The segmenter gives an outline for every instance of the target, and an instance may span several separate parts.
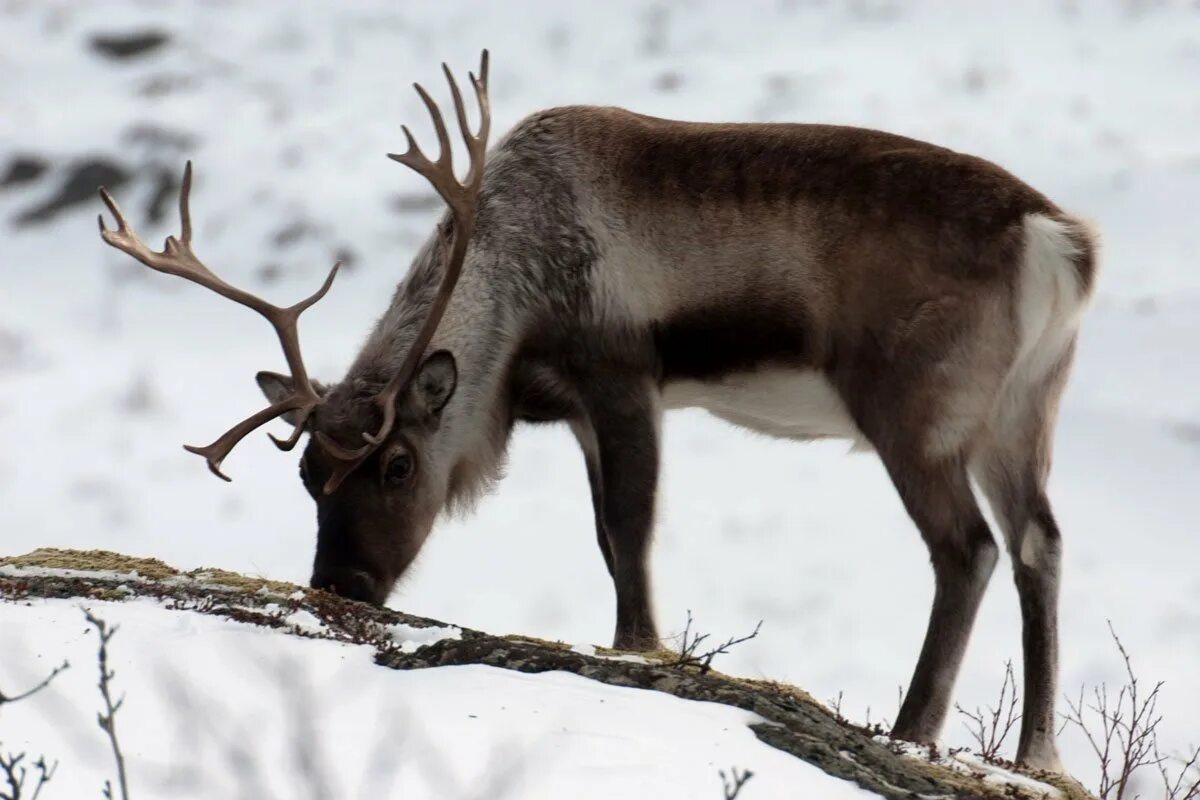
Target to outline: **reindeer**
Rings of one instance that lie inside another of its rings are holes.
[[[155,252],[142,243],[106,190],[100,192],[118,227],[99,226],[104,241],[156,270],[191,280],[264,315],[276,330],[291,374],[260,372],[256,380],[270,404],[204,447],[191,447],[220,478],[223,458],[251,431],[280,416],[294,427],[277,445],[288,451],[308,432],[299,473],[317,508],[317,544],[311,586],[381,605],[414,558],[443,510],[468,506],[496,481],[516,422],[566,422],[583,449],[599,547],[616,589],[615,648],[644,651],[659,646],[648,573],[664,409],[698,406],[741,427],[799,441],[839,436],[878,453],[930,553],[936,588],[926,636],[893,733],[903,739],[932,743],[940,732],[979,604],[998,558],[997,546],[971,491],[973,478],[989,500],[1010,552],[1023,620],[1025,700],[1017,759],[1030,767],[1060,770],[1054,735],[1061,538],[1046,493],[1054,423],[1095,271],[1093,236],[1082,222],[992,162],[874,129],[803,124],[710,124],[663,120],[616,108],[578,106],[541,110],[518,124],[485,156],[490,127],[487,52],[471,79],[481,118],[473,133],[454,77],[445,69],[470,164],[464,181],[456,179],[447,129],[438,106],[418,84],[441,147],[436,161],[424,155],[406,127],[407,152],[389,156],[426,178],[449,206],[343,379],[329,387],[309,379],[300,354],[297,318],[330,290],[337,264],[316,293],[291,307],[277,307],[216,277],[193,252],[189,204],[191,164],[186,167],[180,197],[181,233]]]

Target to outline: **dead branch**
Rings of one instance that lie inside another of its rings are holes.
[[[106,734],[110,742],[116,768],[121,800],[129,800],[124,756],[118,739],[115,722],[115,716],[125,701],[123,696],[114,703],[111,692],[111,682],[116,673],[108,667],[108,643],[118,630],[118,626],[110,626],[103,620],[96,617],[88,610],[84,608],[84,614],[87,621],[97,629],[99,637],[98,655],[99,677],[98,687],[105,707],[97,715],[98,725]],[[109,800],[113,797],[111,783],[106,780],[103,792],[105,798]]]
[[[38,760],[33,765],[39,771],[38,781],[34,789],[31,800],[37,800],[45,784],[49,782],[53,777],[59,763],[56,761],[48,767],[43,756],[39,756]]]
[[[1134,774],[1146,766],[1162,767],[1157,747],[1157,728],[1162,719],[1155,709],[1163,682],[1156,683],[1149,693],[1143,694],[1129,655],[1110,622],[1109,631],[1125,665],[1126,683],[1118,691],[1115,698],[1110,698],[1106,683],[1093,687],[1093,704],[1084,704],[1085,688],[1081,687],[1078,699],[1066,698],[1069,714],[1062,715],[1065,726],[1074,725],[1082,731],[1098,760],[1100,772],[1098,790],[1100,800],[1124,800]],[[1095,715],[1095,722],[1089,721],[1087,711]]]
[[[1001,761],[1000,752],[1008,735],[1022,716],[1016,712],[1019,698],[1016,689],[1012,661],[1008,660],[1005,666],[1005,673],[996,706],[988,706],[986,713],[977,706],[973,713],[956,704],[957,712],[967,718],[964,725],[974,740],[980,757],[986,762],[995,763]]]
[[[754,773],[749,770],[740,770],[736,767],[733,767],[729,776],[723,770],[719,770],[719,774],[722,780],[725,800],[736,800],[745,784],[753,777]]]
[[[0,706],[9,703],[17,702],[25,699],[45,689],[60,673],[69,668],[69,662],[65,661],[56,667],[38,684],[26,691],[13,696],[8,696],[0,689]]]
[[[26,770],[19,765],[25,757],[24,753],[14,754],[10,753],[6,755],[0,753],[0,769],[3,773],[8,787],[7,794],[0,794],[0,800],[21,800],[26,777]]]
[[[17,754],[0,754],[0,770],[8,786],[7,793],[0,793],[0,800],[22,800],[26,782],[29,776],[27,770],[21,763],[25,758],[26,754],[22,752]],[[48,766],[45,761],[44,757],[39,757],[32,765],[34,769],[38,771],[37,782],[34,786],[30,800],[37,800],[44,785],[51,780],[57,768],[57,762]]]
[[[0,793],[0,800],[21,800],[28,777],[28,770],[22,763],[26,757],[26,752],[16,753],[0,754],[0,770],[7,785],[7,793]],[[0,707],[8,703],[15,703],[33,696],[46,688],[60,673],[69,668],[69,663],[65,661],[60,665],[54,668],[43,680],[33,687],[16,695],[8,696],[0,689]],[[48,766],[44,756],[39,756],[32,766],[38,773],[30,800],[37,800],[44,785],[51,780],[57,767],[57,762]]]
[[[1154,753],[1163,783],[1165,800],[1200,800],[1200,746],[1196,747],[1189,758],[1181,758],[1175,759],[1182,765],[1173,780],[1166,764],[1172,758],[1161,755],[1155,742]]]
[[[844,722],[845,719],[842,713],[843,691],[839,690],[838,694],[836,698],[830,698],[827,702],[835,717],[840,722]]]
[[[763,623],[761,619],[755,628],[750,634],[740,637],[731,637],[721,644],[707,651],[700,651],[700,645],[711,637],[708,633],[700,634],[692,630],[693,618],[689,609],[685,629],[681,637],[679,658],[670,665],[680,667],[693,666],[698,668],[701,675],[707,674],[711,669],[712,662],[717,655],[727,654],[730,648],[757,637]]]

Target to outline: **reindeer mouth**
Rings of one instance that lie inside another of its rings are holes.
[[[334,568],[315,570],[309,584],[312,588],[328,591],[345,598],[375,605],[382,605],[388,595],[388,588],[384,583],[363,570]]]

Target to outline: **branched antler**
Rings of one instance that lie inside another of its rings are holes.
[[[405,153],[388,155],[427,179],[451,209],[451,220],[439,227],[439,248],[443,261],[443,276],[428,313],[401,367],[374,399],[382,417],[378,430],[362,432],[363,445],[346,448],[319,431],[315,438],[337,464],[323,488],[328,495],[389,436],[395,423],[396,399],[408,387],[443,315],[460,274],[473,229],[482,182],[491,118],[487,89],[489,60],[487,50],[482,53],[479,77],[469,76],[481,112],[478,131],[471,131],[460,89],[445,63],[443,68],[450,86],[457,120],[471,163],[462,182],[454,174],[452,150],[446,125],[438,105],[420,85],[414,86],[433,120],[440,151],[435,161],[423,154],[407,126],[402,129],[409,145]],[[205,458],[211,472],[225,480],[230,479],[220,471],[222,462],[246,435],[273,419],[291,413],[294,427],[288,439],[271,438],[281,450],[293,449],[322,398],[309,378],[301,356],[297,327],[299,315],[326,295],[341,265],[335,263],[320,290],[291,307],[278,307],[221,279],[199,260],[192,248],[192,229],[189,206],[193,165],[187,163],[180,195],[181,233],[167,238],[162,251],[153,251],[141,241],[106,188],[99,189],[102,199],[117,221],[116,231],[106,228],[102,214],[98,222],[103,241],[155,270],[190,280],[263,315],[275,329],[292,375],[293,393],[236,424],[209,445],[184,448]]]
[[[487,141],[490,131],[491,114],[487,88],[489,63],[488,51],[483,50],[479,76],[468,73],[480,110],[480,123],[477,132],[471,133],[460,89],[447,65],[442,65],[452,93],[456,116],[470,162],[466,177],[460,183],[454,172],[452,150],[447,129],[440,109],[423,87],[414,83],[415,89],[429,111],[439,144],[437,160],[430,160],[421,150],[407,126],[401,127],[408,143],[404,154],[388,154],[390,158],[410,168],[426,179],[446,202],[451,212],[451,224],[439,226],[439,249],[443,259],[442,280],[425,319],[400,368],[374,399],[381,414],[381,423],[377,432],[362,432],[364,444],[354,449],[344,447],[319,431],[316,437],[325,451],[338,463],[323,489],[326,494],[333,492],[390,434],[394,425],[397,399],[410,383],[442,317],[461,271],[473,229],[483,177]]]
[[[295,447],[310,415],[323,400],[310,380],[302,359],[297,328],[299,316],[322,298],[330,289],[340,267],[340,262],[334,265],[321,287],[309,297],[289,307],[278,307],[221,279],[198,258],[192,248],[192,228],[189,205],[192,177],[192,165],[190,160],[185,167],[179,203],[181,230],[180,236],[168,236],[161,251],[153,251],[138,236],[107,189],[100,188],[100,196],[116,220],[117,229],[107,229],[102,214],[98,219],[101,236],[107,244],[131,256],[154,270],[186,279],[205,287],[230,300],[252,309],[266,318],[275,330],[293,379],[294,389],[292,394],[239,422],[210,444],[203,447],[184,445],[188,451],[203,456],[212,472],[226,481],[230,480],[220,469],[223,460],[244,437],[264,424],[287,413],[294,413],[294,430],[287,439],[270,438],[282,450],[290,450]]]

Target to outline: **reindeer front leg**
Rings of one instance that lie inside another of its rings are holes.
[[[584,402],[588,430],[576,430],[586,455],[596,517],[597,535],[614,581],[617,598],[617,617],[613,648],[644,651],[660,647],[652,610],[648,558],[653,526],[658,474],[660,411],[656,389],[652,382],[641,378],[617,379],[607,375],[588,382]]]

